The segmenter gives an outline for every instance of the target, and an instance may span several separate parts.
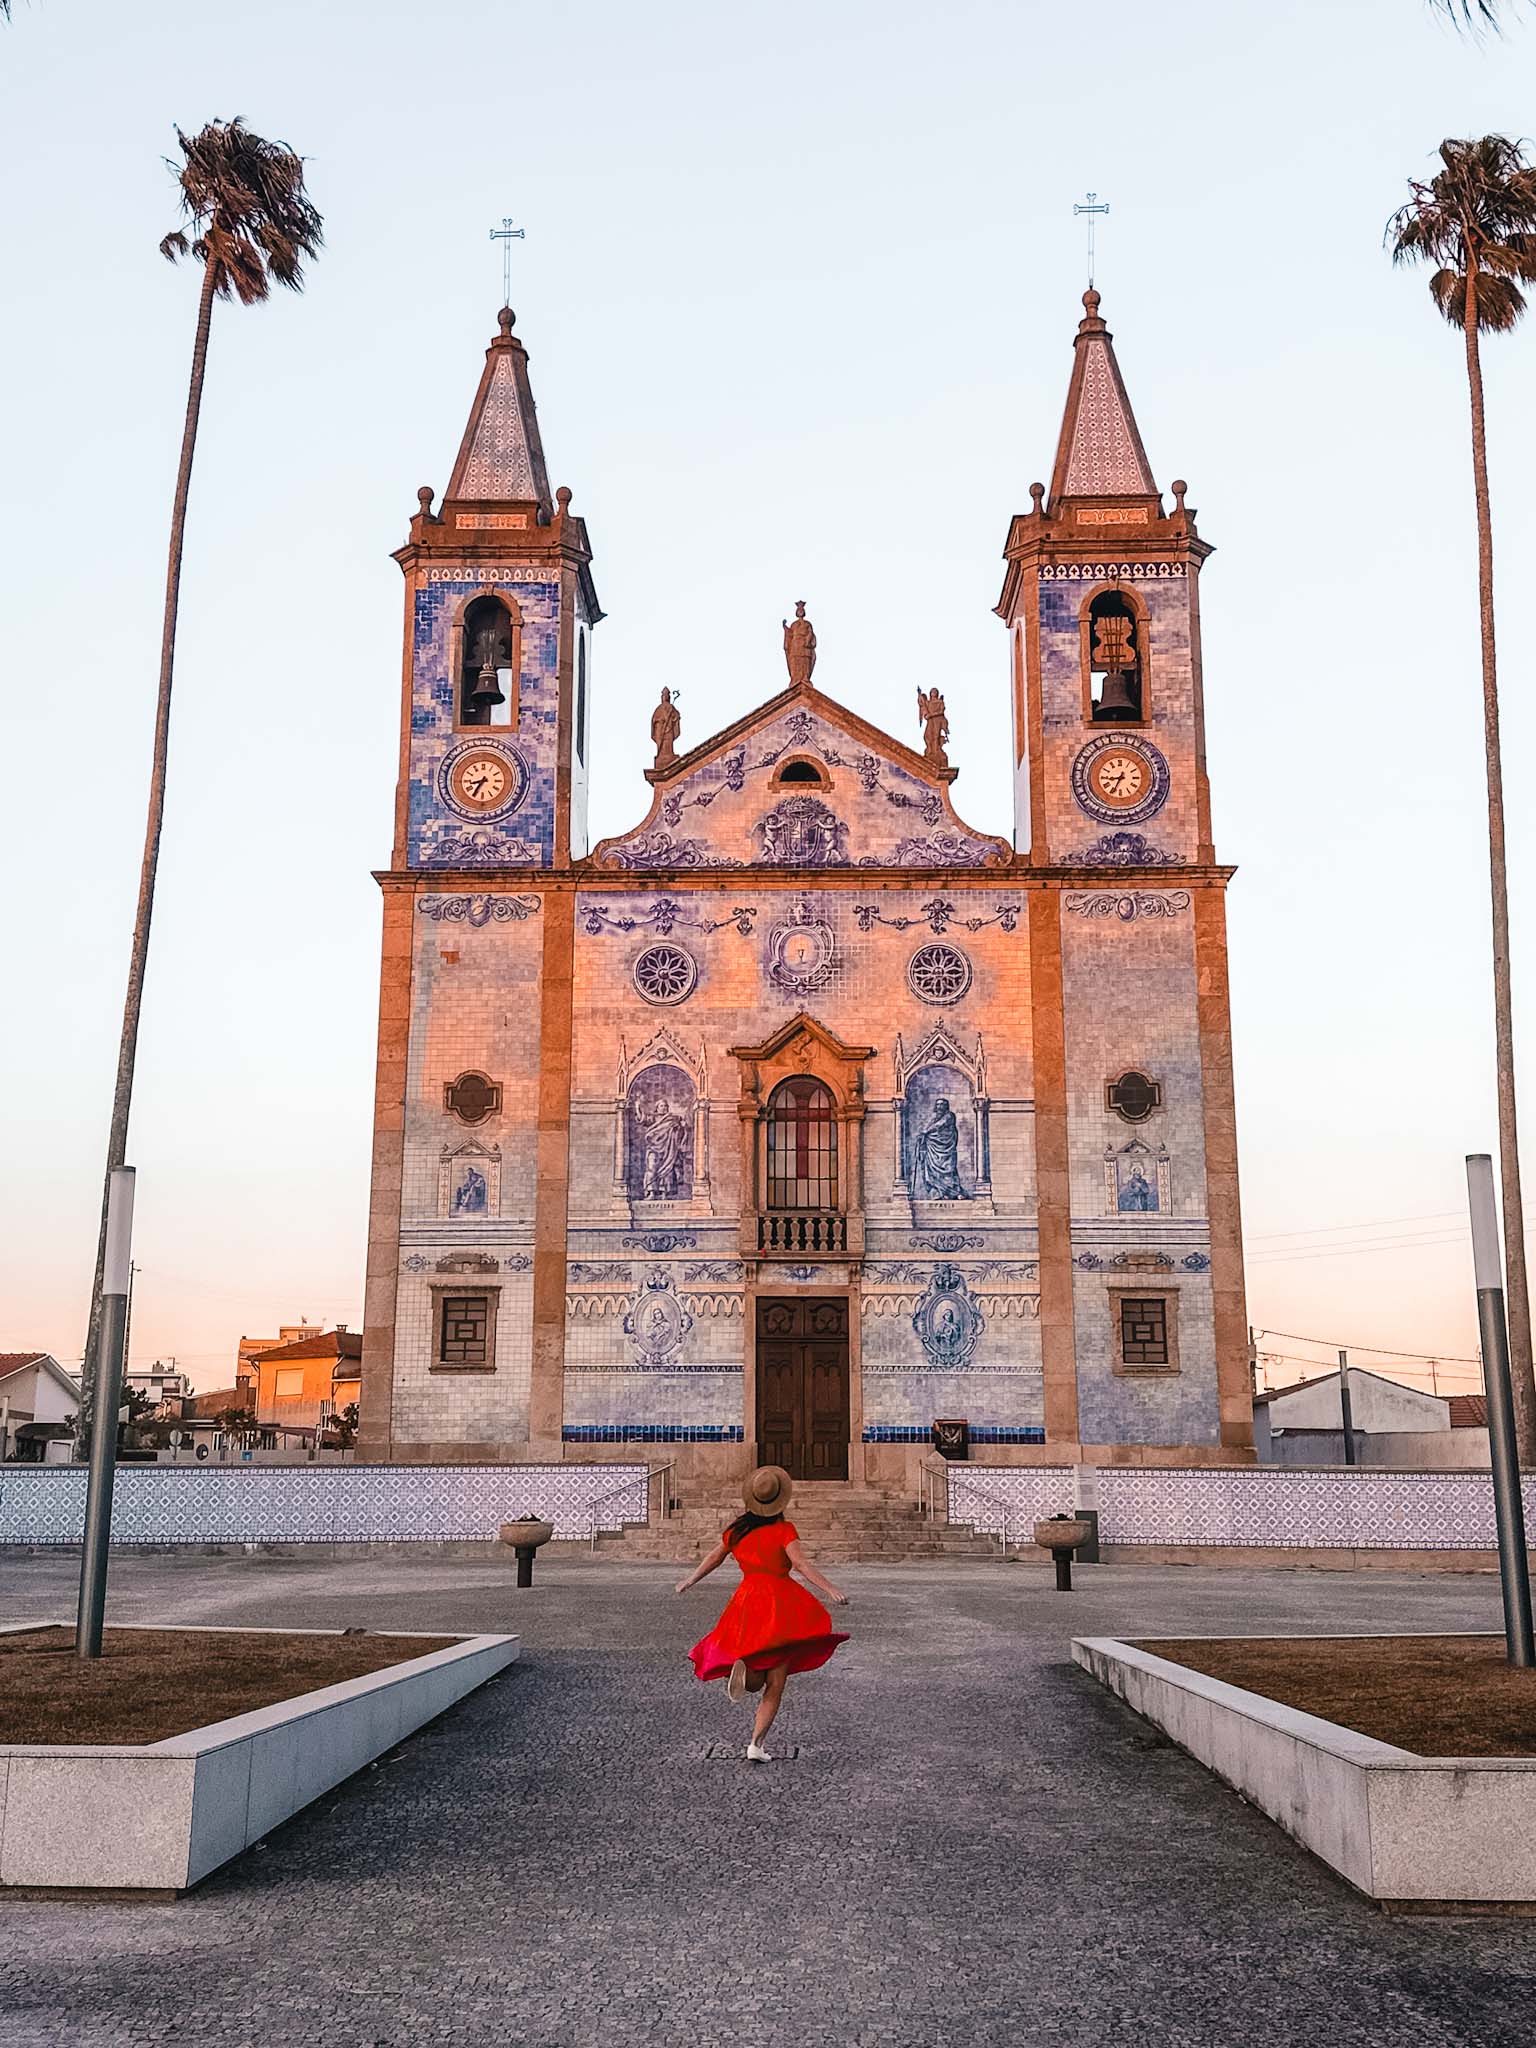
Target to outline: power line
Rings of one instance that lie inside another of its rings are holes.
[[[1261,1241],[1335,1235],[1357,1231],[1384,1229],[1419,1223],[1438,1223],[1452,1217],[1460,1217],[1463,1213],[1460,1209],[1442,1212],[1428,1212],[1418,1215],[1371,1219],[1356,1223],[1314,1227],[1303,1229],[1253,1234],[1253,1241]]]
[[[1344,1344],[1334,1339],[1317,1339],[1304,1334],[1257,1328],[1253,1333],[1256,1346],[1264,1336],[1273,1336],[1288,1341],[1300,1341],[1336,1351],[1342,1349],[1361,1352],[1380,1357],[1408,1358],[1436,1364],[1457,1363],[1481,1366],[1481,1358],[1439,1353],[1432,1354],[1411,1352],[1361,1344]]]

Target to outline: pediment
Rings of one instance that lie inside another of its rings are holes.
[[[812,688],[791,688],[664,768],[648,771],[654,793],[648,816],[631,832],[601,841],[591,858],[597,869],[673,873],[692,870],[894,868],[923,870],[1011,865],[1013,850],[1005,839],[973,831],[955,813],[948,791],[956,770],[930,760]],[[816,780],[793,779],[810,771]]]
[[[730,1057],[757,1064],[767,1064],[787,1049],[792,1049],[797,1056],[808,1056],[814,1048],[845,1064],[856,1065],[872,1059],[876,1049],[871,1046],[847,1044],[809,1013],[802,1011],[781,1025],[759,1045],[729,1047]]]

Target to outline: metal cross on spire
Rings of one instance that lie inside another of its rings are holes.
[[[500,229],[489,230],[491,240],[501,242],[503,246],[503,306],[510,306],[511,240],[525,238],[525,229],[514,227],[511,217],[504,217]]]
[[[1074,217],[1086,215],[1088,219],[1088,284],[1090,289],[1094,287],[1095,250],[1095,234],[1096,216],[1107,215],[1110,209],[1107,202],[1097,204],[1097,193],[1090,190],[1086,196],[1086,203],[1073,203]]]

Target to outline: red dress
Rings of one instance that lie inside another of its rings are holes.
[[[792,1579],[787,1549],[798,1537],[794,1525],[779,1521],[749,1531],[730,1550],[744,1576],[712,1632],[689,1652],[698,1678],[706,1681],[727,1673],[737,1659],[743,1659],[751,1670],[765,1670],[786,1661],[792,1673],[814,1669],[827,1662],[848,1635],[833,1631],[829,1613],[815,1597]]]

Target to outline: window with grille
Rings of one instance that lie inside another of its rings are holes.
[[[487,1293],[446,1293],[440,1297],[438,1362],[447,1366],[484,1366],[490,1364],[491,1298]]]
[[[1140,1297],[1122,1296],[1119,1302],[1122,1363],[1128,1367],[1154,1368],[1169,1366],[1170,1360],[1167,1303],[1163,1297]]]
[[[770,1099],[767,1124],[767,1205],[769,1209],[827,1211],[838,1206],[837,1133],[832,1095],[821,1082],[803,1075],[780,1084]]]

